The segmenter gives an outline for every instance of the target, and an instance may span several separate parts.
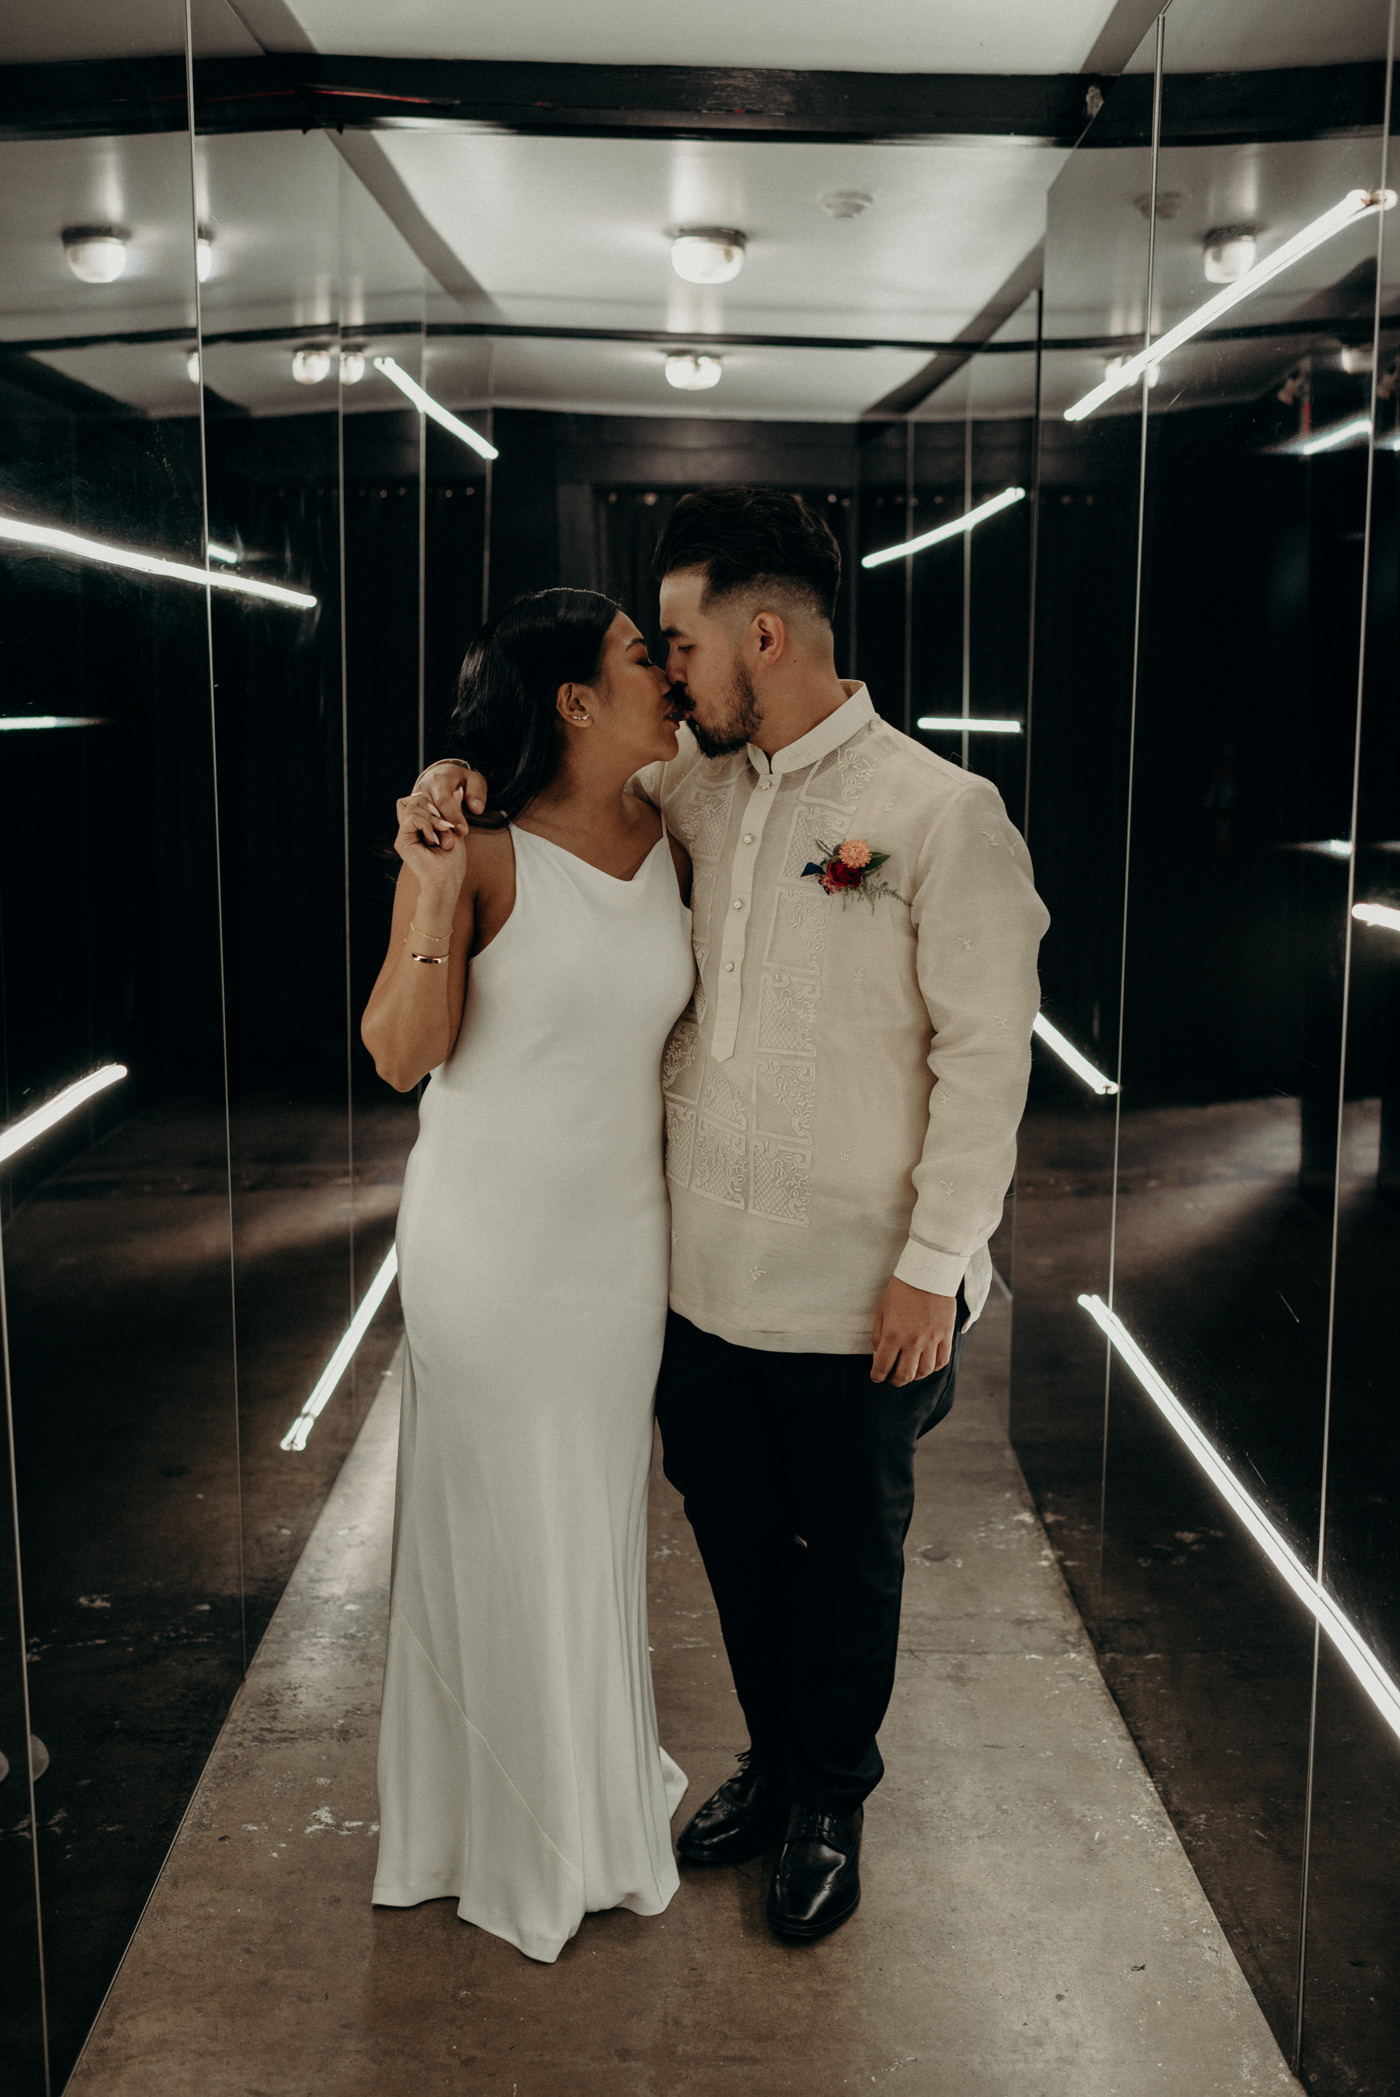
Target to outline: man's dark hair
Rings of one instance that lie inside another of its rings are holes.
[[[677,569],[703,569],[706,579],[702,607],[756,588],[779,584],[805,601],[829,624],[833,621],[842,568],[839,545],[823,518],[798,494],[741,485],[715,485],[687,494],[680,500],[662,532],[652,564],[657,582]]]

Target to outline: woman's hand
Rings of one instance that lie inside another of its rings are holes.
[[[459,785],[447,804],[452,812],[446,815],[428,794],[417,790],[397,801],[398,827],[393,848],[416,878],[423,906],[451,916],[467,872],[469,830],[461,809],[463,788]]]
[[[464,795],[466,809],[475,814],[484,814],[487,804],[487,781],[483,775],[457,760],[441,760],[431,766],[420,775],[414,786],[414,794],[424,793],[431,799],[440,816],[455,813],[454,800],[460,789]]]

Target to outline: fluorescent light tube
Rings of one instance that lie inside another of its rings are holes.
[[[1400,1736],[1400,1690],[1331,1595],[1307,1568],[1221,1457],[1189,1412],[1151,1365],[1118,1316],[1097,1296],[1080,1294],[1076,1301],[1092,1316],[1169,1424],[1297,1597],[1307,1607],[1386,1722]]]
[[[86,1077],[68,1086],[43,1105],[23,1116],[0,1133],[0,1164],[4,1163],[69,1115],[128,1074],[127,1066],[110,1063],[100,1067]]]
[[[908,556],[956,536],[969,532],[978,524],[1024,498],[1026,491],[1023,487],[1008,487],[998,495],[969,511],[961,517],[902,543],[867,555],[861,561],[862,568],[871,569],[895,559]]]
[[[1022,725],[1019,720],[956,716],[926,716],[918,718],[917,725],[921,730],[941,732],[952,731],[992,732],[1018,734],[1022,733]]]
[[[1275,455],[1308,457],[1368,439],[1371,433],[1371,422],[1369,416],[1361,415],[1305,436],[1301,436],[1274,447]]]
[[[314,609],[318,601],[314,595],[116,546],[69,532],[0,515],[0,541],[30,546],[116,568],[154,576],[166,576],[229,592],[304,609]]]
[[[1327,240],[1376,211],[1394,207],[1397,193],[1391,189],[1371,191],[1357,189],[1203,304],[1182,321],[1109,372],[1101,383],[1064,412],[1064,420],[1079,421],[1139,378],[1149,365],[1159,362]]]
[[[1400,908],[1375,902],[1364,902],[1353,905],[1353,916],[1363,922],[1400,932]]]
[[[41,715],[21,715],[17,716],[0,716],[0,731],[47,730],[93,725],[106,725],[106,717],[88,717]]]
[[[1111,1095],[1119,1093],[1119,1085],[1096,1069],[1042,1014],[1038,1013],[1033,1024],[1032,1032],[1098,1095]]]
[[[206,545],[207,558],[229,565],[238,565],[240,556],[235,549],[209,539]]]
[[[374,366],[427,416],[459,438],[485,460],[496,460],[499,456],[498,450],[468,424],[443,407],[405,372],[392,357],[376,356],[373,360]]]
[[[285,1451],[299,1451],[304,1449],[315,1421],[333,1394],[397,1273],[397,1257],[395,1245],[390,1250],[371,1283],[349,1326],[337,1346],[297,1418],[278,1446]]]

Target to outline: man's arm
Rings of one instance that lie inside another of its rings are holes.
[[[1034,888],[1027,849],[989,783],[973,779],[932,828],[919,858],[912,901],[919,981],[933,1031],[928,1060],[934,1079],[926,1139],[913,1176],[916,1196],[908,1240],[876,1317],[876,1373],[902,1353],[901,1371],[917,1353],[923,1374],[943,1363],[928,1359],[930,1347],[946,1361],[951,1342],[952,1302],[974,1253],[995,1231],[1014,1169],[1016,1132],[1025,1106],[1032,1026],[1040,1004],[1036,952],[1050,919]]]

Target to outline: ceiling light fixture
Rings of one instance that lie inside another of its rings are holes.
[[[278,1446],[285,1451],[303,1451],[315,1421],[333,1394],[397,1273],[396,1247],[392,1246],[370,1284],[355,1314],[299,1414]]]
[[[341,348],[339,355],[339,381],[344,385],[358,384],[364,376],[367,361],[366,352],[363,345],[346,346]]]
[[[1095,1068],[1042,1013],[1038,1013],[1033,1023],[1032,1032],[1093,1091],[1101,1096],[1118,1094],[1120,1086]]]
[[[1308,457],[1361,442],[1370,438],[1372,424],[1369,415],[1361,415],[1290,440],[1274,448],[1276,455]]]
[[[199,225],[196,234],[196,269],[198,281],[202,284],[208,281],[213,272],[214,258],[213,235],[205,225]]]
[[[871,569],[901,557],[906,557],[956,536],[970,532],[977,524],[1024,499],[1027,490],[1018,486],[1009,487],[959,518],[900,544],[866,555],[861,562],[862,568]]]
[[[1356,189],[1236,280],[1205,301],[1199,308],[1132,357],[1064,412],[1064,420],[1080,421],[1137,379],[1148,366],[1159,362],[1323,243],[1375,212],[1394,207],[1397,192],[1390,189],[1369,191]]]
[[[950,715],[918,717],[917,726],[922,730],[940,732],[957,732],[976,731],[1019,734],[1023,731],[1020,720]]]
[[[190,382],[196,385],[201,384],[202,370],[200,353],[196,350],[192,350],[187,353],[185,361],[186,374]]]
[[[308,610],[316,607],[318,599],[309,593],[199,567],[94,540],[70,532],[0,515],[0,541],[39,548],[70,558],[90,560],[96,564],[154,576],[164,576]]]
[[[0,1133],[0,1164],[4,1163],[70,1114],[109,1087],[128,1076],[127,1066],[115,1063],[102,1066],[84,1078],[66,1087],[47,1102],[23,1116]]]
[[[739,275],[744,263],[747,241],[746,235],[738,229],[710,227],[679,228],[672,238],[671,255],[673,270],[685,281],[701,285],[717,285],[731,281]]]
[[[1203,244],[1203,272],[1207,281],[1220,284],[1234,284],[1255,265],[1259,231],[1254,225],[1233,225],[1215,228],[1206,234]]]
[[[215,560],[227,565],[238,565],[241,557],[236,549],[211,539],[206,542],[206,552],[209,559]]]
[[[88,717],[41,715],[22,715],[18,716],[0,716],[0,731],[50,730],[108,724],[109,717]]]
[[[130,235],[124,228],[109,226],[78,226],[65,229],[61,237],[68,265],[74,276],[84,283],[95,285],[114,282],[124,274],[127,266]]]
[[[316,346],[306,346],[294,352],[291,361],[292,377],[298,384],[313,385],[321,383],[329,376],[331,365],[331,354],[327,348]]]
[[[443,407],[403,370],[392,357],[377,356],[372,359],[375,368],[402,392],[425,415],[456,436],[484,459],[493,461],[499,457],[499,451],[468,424]]]
[[[1354,905],[1352,914],[1359,921],[1400,933],[1400,907],[1374,902],[1363,902]]]
[[[1235,1475],[1186,1408],[1153,1367],[1118,1316],[1096,1295],[1079,1294],[1077,1302],[1091,1315],[1153,1403],[1295,1595],[1311,1613],[1361,1687],[1394,1732],[1400,1735],[1400,1689],[1327,1589],[1306,1566]]]
[[[872,206],[874,199],[872,194],[862,191],[832,191],[819,197],[820,207],[832,218],[848,220],[861,215]]]
[[[666,356],[664,366],[665,379],[674,388],[689,391],[709,390],[718,384],[723,374],[723,367],[720,359],[704,353],[673,353]]]

